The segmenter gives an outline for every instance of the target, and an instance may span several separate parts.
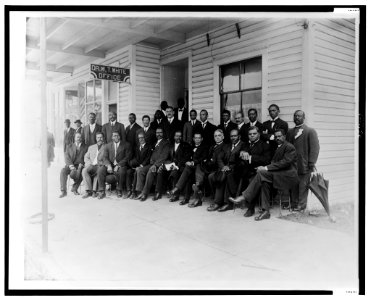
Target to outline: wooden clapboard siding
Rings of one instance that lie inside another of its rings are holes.
[[[136,81],[135,104],[134,109],[137,116],[138,123],[141,124],[141,120],[142,116],[147,114],[153,119],[154,111],[159,108],[160,100],[160,50],[156,48],[153,48],[142,45],[136,45],[135,61],[136,75]]]
[[[331,203],[349,201],[354,201],[354,192],[357,188],[355,179],[356,161],[355,144],[356,140],[355,91],[355,30],[354,23],[344,19],[320,19],[314,20],[313,31],[313,76],[313,125],[317,130],[321,148],[318,164],[318,168],[330,181],[329,199]]]
[[[291,123],[293,111],[300,108],[302,83],[301,77],[302,69],[302,50],[303,30],[301,20],[285,19],[256,19],[252,18],[239,23],[242,38],[238,38],[234,25],[224,26],[210,33],[210,46],[207,46],[205,35],[198,36],[186,41],[186,43],[172,46],[161,51],[161,59],[165,59],[190,50],[192,54],[192,102],[190,106],[198,111],[202,109],[207,109],[212,122],[219,124],[220,120],[213,120],[214,101],[220,101],[220,99],[214,99],[214,61],[226,58],[254,52],[265,49],[267,54],[267,68],[263,71],[268,79],[265,83],[267,92],[266,102],[268,106],[274,102],[281,107],[281,118]],[[264,121],[268,117],[265,111],[260,119]]]

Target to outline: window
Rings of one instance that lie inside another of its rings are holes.
[[[88,119],[89,113],[93,112],[94,113],[96,114],[96,122],[100,124],[102,124],[102,103],[103,98],[102,81],[100,80],[91,80],[86,82],[86,95],[85,112],[86,110],[85,116],[86,120],[85,121],[87,125],[88,123]]]
[[[234,121],[235,114],[240,111],[243,111],[246,116],[249,109],[252,108],[256,108],[258,112],[258,116],[261,116],[262,88],[262,57],[256,57],[254,58],[226,65],[220,66],[220,85],[221,107],[221,111],[227,109],[231,111],[231,117]]]

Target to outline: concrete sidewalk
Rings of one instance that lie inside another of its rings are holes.
[[[250,218],[245,218],[241,209],[222,213],[206,211],[206,205],[192,209],[168,201],[167,196],[155,202],[150,198],[144,202],[127,199],[118,199],[115,194],[102,200],[95,198],[83,199],[70,193],[65,198],[59,199],[59,167],[53,166],[49,169],[49,211],[55,214],[55,218],[49,222],[49,254],[41,254],[41,224],[29,224],[27,217],[39,212],[41,193],[37,182],[30,182],[34,175],[27,173],[31,178],[24,183],[33,186],[33,195],[25,201],[25,238],[27,254],[26,260],[43,267],[45,279],[52,279],[54,284],[62,282],[75,288],[87,287],[113,287],[123,289],[143,288],[160,289],[291,289],[349,289],[354,290],[357,285],[357,272],[356,240],[352,235],[279,219],[277,210],[273,211],[271,219],[257,222]],[[42,279],[32,277],[32,270],[26,268],[25,277],[29,279]]]

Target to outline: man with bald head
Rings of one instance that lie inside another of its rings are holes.
[[[307,207],[308,185],[311,173],[315,171],[315,165],[317,161],[320,147],[318,137],[316,131],[304,124],[305,118],[305,114],[301,109],[294,112],[294,119],[295,127],[290,129],[287,134],[287,141],[294,145],[298,156],[297,166],[298,166],[299,183],[292,190],[293,206],[294,210],[303,211]]]

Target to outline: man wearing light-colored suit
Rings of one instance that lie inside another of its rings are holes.
[[[90,196],[97,197],[95,187],[93,189],[93,183],[92,179],[97,175],[99,167],[106,165],[107,160],[105,156],[105,147],[103,134],[99,131],[96,136],[97,143],[89,147],[84,157],[85,166],[82,172],[86,192],[83,196],[84,199]],[[100,182],[98,188],[99,191],[105,190],[105,183]]]
[[[190,116],[190,121],[189,121],[184,124],[183,131],[183,140],[191,145],[192,145],[195,129],[196,128],[201,125],[201,122],[200,121],[195,118],[197,118],[197,114],[196,110],[192,109],[189,114]]]
[[[84,127],[83,130],[83,141],[88,147],[97,143],[96,136],[96,135],[98,132],[102,132],[102,126],[96,123],[96,114],[94,113],[90,113],[89,116],[89,124]]]
[[[125,126],[121,123],[117,121],[117,114],[114,112],[109,112],[108,119],[109,117],[109,122],[103,125],[102,130],[103,135],[104,133],[105,142],[109,144],[112,140],[112,133],[115,131],[119,132],[121,141],[125,142],[126,140],[126,135]]]
[[[304,124],[305,118],[305,113],[298,109],[294,114],[294,122],[296,126],[288,131],[287,136],[287,140],[294,145],[298,156],[298,173],[300,181],[292,190],[293,205],[294,209],[300,211],[305,210],[307,204],[308,190],[308,186],[311,174],[311,173],[315,171],[315,167],[319,154],[320,147],[318,137],[316,131]]]

